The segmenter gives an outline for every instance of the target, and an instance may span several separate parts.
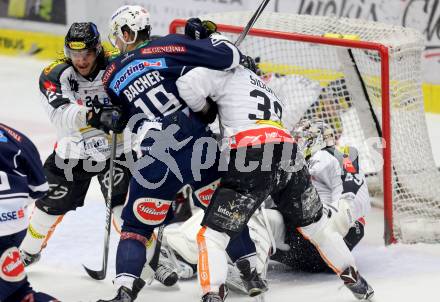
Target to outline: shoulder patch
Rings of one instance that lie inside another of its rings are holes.
[[[13,138],[17,141],[20,142],[22,141],[22,136],[16,132],[12,129],[8,127],[7,127],[4,125],[0,124],[0,128],[1,128],[5,131]]]
[[[57,66],[61,64],[63,64],[67,62],[67,59],[65,58],[61,58],[63,59],[59,59],[53,62],[43,70],[43,72],[46,76],[47,75]]]
[[[0,143],[4,143],[8,142],[8,138],[5,136],[3,131],[1,129],[0,131]]]

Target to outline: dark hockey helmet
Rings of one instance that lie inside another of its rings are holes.
[[[72,24],[65,37],[65,53],[67,57],[71,57],[72,52],[80,52],[86,50],[95,50],[98,55],[102,49],[100,37],[97,27],[94,23],[90,22],[76,22]]]

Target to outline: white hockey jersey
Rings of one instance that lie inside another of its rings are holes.
[[[57,142],[55,146],[55,151],[59,157],[65,158],[88,159],[98,161],[103,161],[110,157],[111,142],[109,142],[110,137],[100,130],[90,127],[86,125],[86,112],[96,106],[105,105],[109,105],[110,101],[106,93],[101,79],[107,65],[107,57],[100,57],[98,60],[98,65],[95,71],[89,78],[85,78],[75,71],[72,65],[65,60],[56,61],[43,70],[39,81],[41,101],[52,123],[56,127],[57,133]],[[123,141],[123,135],[118,135],[118,144],[117,155],[120,155],[123,151],[124,146]],[[127,147],[127,151],[131,148]]]
[[[219,109],[219,118],[221,134],[224,138],[229,138],[250,129],[269,128],[282,129],[287,137],[291,135],[283,129],[281,120],[285,107],[283,100],[279,99],[275,92],[254,73],[241,66],[237,66],[233,71],[217,71],[199,67],[193,69],[180,77],[176,83],[179,90],[179,94],[193,111],[197,112],[201,111],[206,104],[206,97],[210,96],[217,104]],[[223,143],[222,148],[227,147]]]
[[[290,131],[292,131],[295,125],[299,122],[306,112],[319,98],[321,90],[319,82],[311,80],[300,75],[279,75],[271,73],[261,77],[262,80],[270,86],[281,99],[285,100],[285,110],[282,119],[284,126]]]
[[[370,209],[370,198],[366,182],[365,177],[359,170],[358,161],[358,153],[356,149],[352,147],[346,147],[340,148],[336,147],[328,147],[314,153],[309,160],[309,169],[312,179],[312,183],[316,188],[321,199],[324,203],[335,206],[342,197],[347,197],[353,201],[352,207],[354,216],[357,219],[366,215]]]

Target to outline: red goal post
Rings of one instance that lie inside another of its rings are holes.
[[[396,45],[388,45],[366,39],[356,31],[335,31],[333,25],[339,20],[326,17],[303,16],[274,13],[264,13],[250,31],[240,48],[245,55],[258,56],[259,51],[270,47],[275,52],[289,43],[293,44],[330,46],[347,50],[357,50],[363,53],[358,54],[373,57],[374,64],[380,64],[378,74],[375,78],[379,78],[375,92],[380,93],[380,113],[375,115],[379,122],[377,135],[383,138],[385,143],[382,150],[383,162],[383,171],[373,173],[383,175],[382,187],[384,212],[384,238],[387,245],[399,241],[406,241],[410,242],[415,240],[402,240],[400,225],[398,239],[395,235],[396,223],[393,218],[394,213],[397,208],[393,203],[393,189],[400,188],[398,183],[399,179],[396,171],[393,167],[392,157],[391,118],[390,106],[392,102],[390,99],[390,49]],[[214,14],[201,18],[211,20],[217,23],[218,31],[230,37],[233,42],[242,31],[244,27],[237,24],[246,24],[245,19],[250,17],[250,13],[234,12],[223,14]],[[320,22],[327,22],[333,26],[328,26],[329,32],[313,33],[313,30],[305,29],[295,30],[296,25],[300,23],[303,17],[306,25],[313,18]],[[170,25],[170,33],[182,33],[186,20],[176,19]],[[344,84],[346,91],[339,87],[330,87],[334,94],[342,95],[355,100],[349,88]],[[289,64],[288,59],[296,62],[291,64],[298,67],[297,58],[292,55],[281,59],[273,57],[273,61],[277,61],[279,66]],[[358,73],[361,82],[364,74],[359,68],[360,62],[351,55],[352,63],[357,68],[352,74]],[[344,22],[355,23],[357,29],[366,23],[374,29],[372,22],[344,19]],[[312,74],[316,80],[316,67],[303,67],[301,73]],[[368,100],[371,89],[367,92],[365,83],[360,83],[358,91],[363,89]],[[304,51],[304,61],[310,61],[310,66],[315,66],[314,59],[307,57],[307,51]],[[280,41],[280,46],[273,45],[275,40]],[[377,30],[382,30],[386,25],[381,24]],[[257,46],[250,45],[254,39]],[[397,78],[391,80],[395,82],[401,79]],[[346,72],[344,77],[349,78]],[[368,30],[364,30],[371,36]],[[293,48],[290,53],[295,52]]]

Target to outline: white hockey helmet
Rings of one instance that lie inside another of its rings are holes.
[[[294,128],[293,134],[295,138],[299,143],[301,145],[304,152],[305,158],[308,158],[318,151],[327,147],[333,146],[336,144],[335,133],[334,131],[328,124],[321,120],[309,120],[305,119],[300,121],[297,127]]]
[[[125,5],[116,10],[116,11],[112,16],[110,20],[109,27],[109,39],[112,45],[116,47],[116,43],[117,37],[126,45],[135,43],[138,35],[138,32],[147,29],[148,31],[148,36],[151,31],[150,14],[144,7],[136,5]],[[125,41],[123,37],[123,32],[122,30],[124,26],[127,26],[135,35],[132,41]]]

